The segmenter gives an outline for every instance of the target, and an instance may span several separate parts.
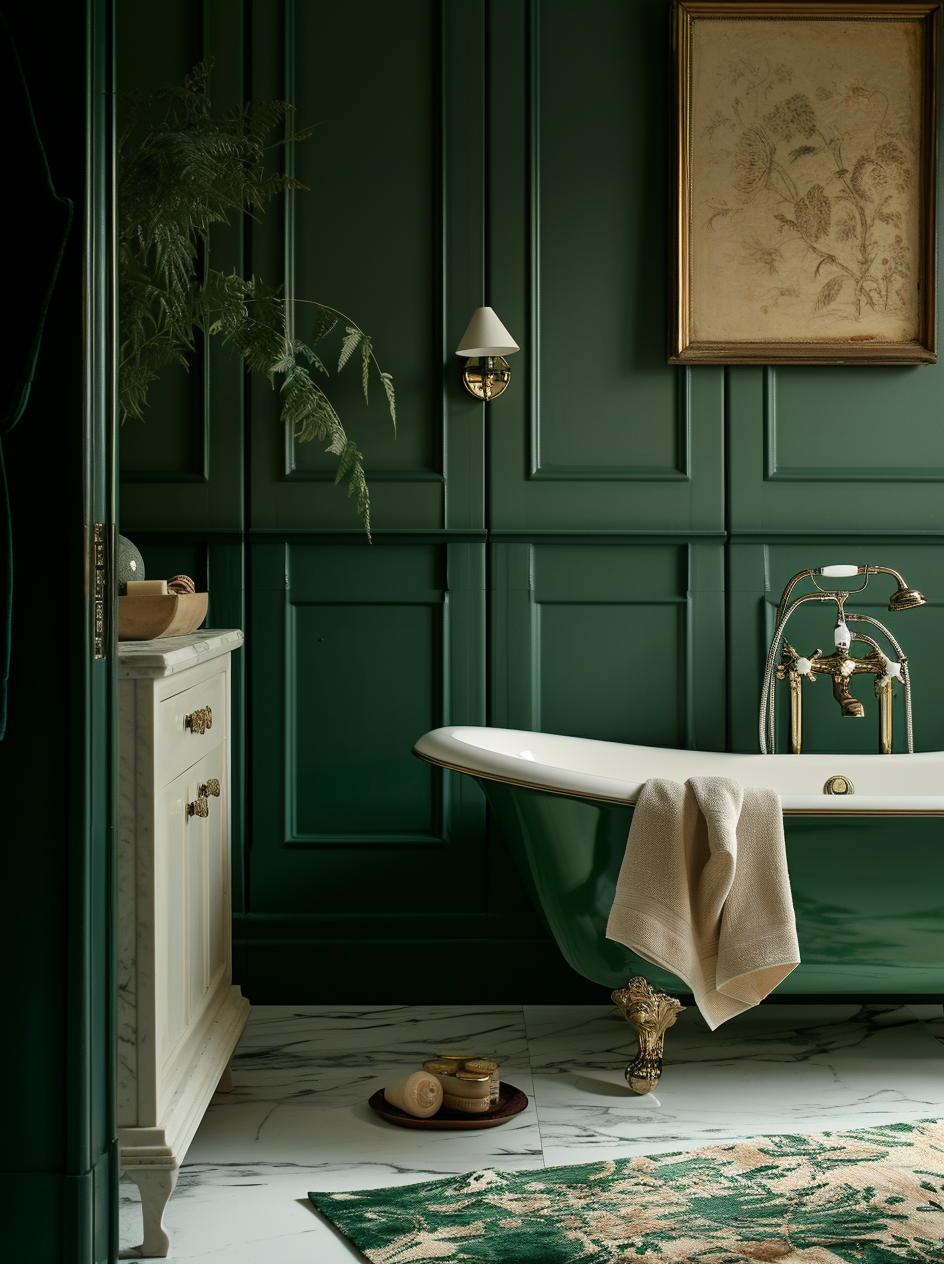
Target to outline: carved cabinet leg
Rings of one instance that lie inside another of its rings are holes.
[[[131,1259],[141,1257],[167,1257],[170,1241],[162,1222],[164,1210],[177,1181],[178,1167],[154,1167],[130,1165],[125,1169],[126,1175],[140,1188],[143,1222],[143,1242],[139,1247],[125,1249],[120,1252],[120,1258]]]
[[[678,1014],[686,1008],[679,1001],[663,992],[657,992],[642,976],[635,976],[623,987],[612,992],[611,998],[637,1033],[639,1044],[638,1057],[626,1068],[625,1075],[631,1088],[641,1096],[657,1088],[662,1073],[664,1032],[675,1023]]]
[[[232,1068],[230,1063],[228,1063],[221,1076],[215,1091],[217,1093],[229,1093],[234,1091],[234,1085],[232,1075]]]

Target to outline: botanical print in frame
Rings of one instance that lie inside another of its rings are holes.
[[[935,363],[934,90],[938,5],[930,3],[730,3],[717,0],[681,0],[677,9],[679,136],[679,216],[676,324],[670,349],[670,361],[726,363]]]

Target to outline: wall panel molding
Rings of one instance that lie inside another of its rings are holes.
[[[375,351],[397,387],[398,437],[394,436],[380,383],[372,376],[369,408],[360,393],[360,363],[351,363],[339,374],[325,356],[331,376],[324,386],[346,429],[361,449],[377,527],[484,527],[484,408],[463,390],[454,347],[473,309],[484,302],[484,67],[479,56],[469,56],[468,31],[484,26],[484,0],[472,0],[460,13],[445,0],[421,0],[406,24],[390,6],[370,0],[367,8],[335,13],[285,0],[283,18],[275,34],[271,5],[254,10],[253,99],[280,97],[296,102],[296,125],[320,119],[322,126],[289,157],[309,191],[288,195],[280,218],[253,227],[253,270],[266,277],[282,276],[299,337],[311,322],[301,300],[318,300],[348,311],[374,340]],[[279,419],[278,399],[255,383],[252,396],[252,522],[268,526],[342,526],[353,517],[351,502],[333,486],[337,462],[316,444],[299,445]],[[307,72],[314,46],[323,60],[317,80]],[[367,148],[358,137],[370,133]]]
[[[282,231],[284,259],[284,292],[286,299],[288,334],[295,337],[297,287],[296,266],[296,223],[297,219],[296,190],[290,190],[284,195]],[[296,101],[298,80],[297,0],[284,0],[284,40],[283,47],[285,99],[290,102]],[[336,470],[299,467],[299,448],[289,425],[284,426],[284,464],[283,477],[286,482],[307,482],[334,483]],[[422,483],[426,482],[442,484],[445,480],[442,469],[380,468],[370,471],[371,482]],[[294,146],[287,145],[283,165],[287,174],[295,176],[296,154]],[[374,379],[375,402],[384,407],[378,382]],[[444,247],[442,220],[440,216],[438,250],[443,253]],[[295,125],[295,119],[290,115],[286,122],[286,136]],[[353,362],[348,372],[356,374],[359,370]],[[430,390],[435,397],[437,386],[431,382]],[[359,352],[354,358],[359,364]]]
[[[463,871],[459,853],[483,837],[484,798],[472,780],[412,758],[411,745],[426,729],[450,723],[484,723],[484,543],[377,539],[372,546],[294,538],[253,543],[251,589],[255,727],[253,846],[251,868],[252,911],[286,912],[307,910],[305,890],[311,881],[322,889],[319,906],[330,912],[346,908],[325,895],[324,883],[337,873],[356,910],[359,896],[343,875],[361,854],[374,874],[369,900],[414,900],[427,897],[411,883],[405,854],[438,850],[444,874]],[[483,898],[484,868],[455,900],[456,912],[472,912],[467,903]]]
[[[218,337],[207,339],[197,334],[188,372],[171,364],[151,387],[144,421],[127,420],[121,428],[120,458],[122,487],[120,529],[127,535],[172,521],[178,529],[241,528],[243,520],[243,367]],[[199,4],[170,0],[161,6],[160,21],[132,21],[130,4],[119,10],[119,91],[139,90],[147,96],[168,84],[180,83],[193,64],[210,55],[217,59],[208,88],[215,109],[221,113],[244,96],[243,0],[202,0]],[[214,227],[212,264],[221,271],[243,270],[243,226],[237,216],[231,224]]]
[[[724,749],[723,551],[720,543],[671,538],[660,542],[575,538],[492,543],[492,715],[496,726],[661,745]],[[664,729],[656,734],[652,728],[655,716]]]
[[[807,467],[789,464],[778,459],[777,394],[777,368],[767,365],[763,370],[763,394],[765,481],[798,482],[879,482],[944,482],[944,467],[895,465],[893,458],[894,440],[890,432],[886,444],[870,443],[867,449],[875,459],[875,464],[850,466],[826,461]],[[845,446],[840,435],[826,432],[822,439],[822,452],[828,456],[841,455]],[[847,433],[847,447],[856,448],[856,431],[851,427]]]
[[[662,171],[669,144],[668,121],[648,108],[668,86],[663,62],[646,55],[647,43],[665,38],[664,15],[652,6],[610,5],[606,11],[606,41],[574,41],[571,12],[564,4],[511,0],[501,7],[502,40],[491,47],[489,166],[489,300],[520,344],[511,387],[490,409],[490,526],[494,529],[666,529],[681,532],[723,527],[723,369],[684,373],[666,363],[666,287],[661,258],[668,217]],[[646,115],[652,127],[633,129],[625,121]]]
[[[728,447],[729,531],[732,537],[811,533],[835,535],[934,535],[944,530],[944,501],[939,484],[944,480],[944,430],[938,420],[942,365],[906,368],[887,366],[785,366],[777,367],[733,366],[728,369]]]
[[[673,370],[675,402],[675,463],[662,465],[620,464],[609,463],[591,464],[557,463],[547,460],[542,452],[542,243],[541,224],[543,191],[541,138],[542,94],[540,35],[540,10],[537,0],[527,0],[527,21],[529,44],[529,83],[527,148],[529,167],[528,197],[530,230],[528,310],[528,332],[530,359],[527,386],[528,392],[530,480],[569,481],[689,481],[691,476],[691,379],[688,370]],[[567,365],[558,384],[579,394],[587,387],[581,372],[571,372],[579,366]],[[625,403],[627,425],[631,422],[631,403],[628,397]],[[563,319],[568,322],[571,313],[564,312]],[[562,319],[558,310],[554,320]]]
[[[539,388],[532,385],[530,415],[530,441],[531,463],[529,479],[546,481],[667,482],[688,482],[691,478],[691,377],[690,366],[674,370],[675,412],[675,440],[677,459],[675,465],[621,465],[613,464],[583,465],[542,463],[540,421]],[[538,332],[532,356],[534,366],[533,381],[537,382],[540,372],[540,336]],[[540,331],[540,311],[535,307],[530,328]]]

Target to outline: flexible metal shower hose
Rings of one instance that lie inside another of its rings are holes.
[[[784,613],[779,621],[768,652],[759,710],[758,729],[761,754],[774,754],[776,748],[775,725],[776,688],[774,676],[780,641],[789,618],[798,606],[810,600],[830,600],[818,593],[804,595],[796,600]],[[876,627],[883,633],[902,662],[902,681],[905,692],[906,724],[908,754],[914,753],[912,703],[910,673],[906,657],[898,641],[880,621],[868,615],[847,613],[845,617],[848,622],[866,622]]]

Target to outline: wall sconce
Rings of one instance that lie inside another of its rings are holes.
[[[457,355],[468,357],[462,377],[466,389],[477,399],[487,402],[502,394],[510,382],[511,370],[505,357],[520,350],[491,307],[479,307],[474,313],[456,351]]]

